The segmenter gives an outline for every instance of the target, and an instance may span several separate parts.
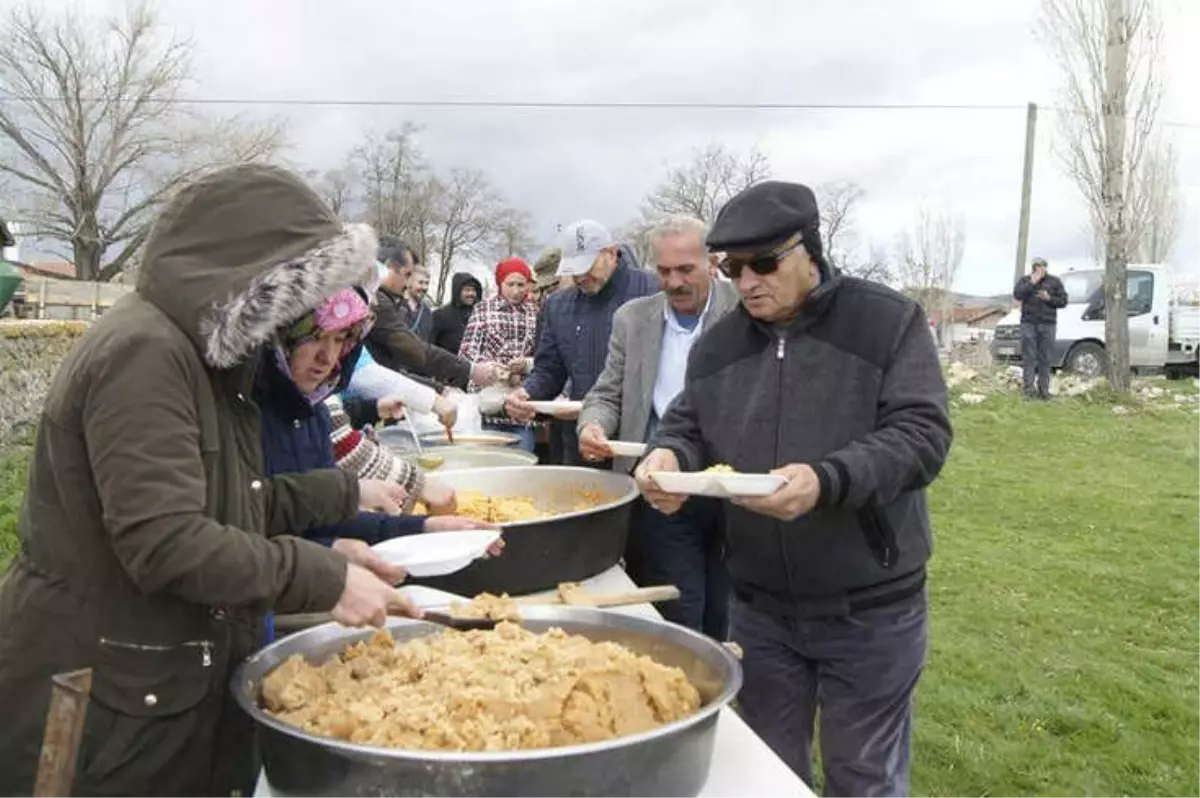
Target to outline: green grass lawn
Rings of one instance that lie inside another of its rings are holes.
[[[6,451],[0,449],[0,572],[5,568],[18,549],[15,527],[25,486],[26,475],[27,453],[22,449],[11,449]]]
[[[1198,795],[1198,655],[1200,651],[1197,416],[1189,409],[1144,411],[1117,417],[1105,401],[1069,400],[1031,405],[1003,396],[955,410],[956,438],[951,460],[931,493],[937,550],[931,567],[932,627],[930,660],[918,693],[914,749],[913,794],[952,795]],[[0,562],[12,554],[16,510],[24,481],[21,456],[0,456]]]
[[[935,530],[935,556],[931,568],[931,653],[917,697],[913,782],[915,795],[1198,795],[1198,532],[1198,418],[1190,408],[1115,416],[1109,403],[1074,400],[1027,404],[1010,397],[992,397],[981,405],[955,410],[956,437],[950,461],[931,493]]]

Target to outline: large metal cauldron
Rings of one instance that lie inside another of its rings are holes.
[[[592,744],[524,751],[473,753],[417,751],[364,746],[312,735],[270,717],[259,706],[261,681],[269,672],[295,652],[317,664],[370,633],[329,623],[282,639],[250,657],[238,670],[231,685],[237,701],[259,724],[261,748],[267,779],[275,795],[346,796],[696,796],[708,778],[719,711],[733,699],[742,684],[741,666],[726,648],[710,639],[673,624],[587,608],[556,606],[523,607],[524,627],[540,632],[553,626],[597,640],[613,640],[666,664],[681,667],[699,690],[705,704],[697,714],[651,731]],[[397,619],[388,624],[393,635],[403,641],[441,630],[428,623]]]
[[[586,468],[558,466],[531,466],[432,472],[429,477],[459,490],[476,490],[493,497],[514,496],[530,497],[541,507],[563,511],[549,518],[504,525],[505,552],[501,557],[475,561],[470,567],[449,576],[412,581],[468,597],[486,591],[519,595],[553,589],[561,582],[586,580],[614,566],[623,555],[628,533],[630,505],[638,494],[635,481],[628,475]],[[608,500],[586,511],[574,511],[583,490],[602,494]]]

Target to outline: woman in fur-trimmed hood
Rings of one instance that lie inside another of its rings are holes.
[[[264,468],[253,382],[263,347],[279,329],[340,289],[367,279],[373,270],[377,239],[367,225],[342,225],[302,181],[282,168],[246,165],[221,170],[184,188],[164,209],[147,243],[137,289],[95,323],[58,368],[40,419],[18,531],[22,549],[0,582],[0,795],[31,794],[54,673],[92,667],[93,681],[74,789],[76,794],[216,795],[253,790],[253,724],[232,704],[227,687],[236,664],[258,647],[263,612],[332,611],[350,624],[374,620],[398,601],[394,589],[332,549],[288,534],[351,517],[380,489],[338,468],[269,477]]]

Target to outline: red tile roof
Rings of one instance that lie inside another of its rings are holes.
[[[45,277],[61,279],[76,279],[74,263],[59,261],[42,261],[31,263],[23,263],[19,262],[14,265],[24,278],[40,278]]]

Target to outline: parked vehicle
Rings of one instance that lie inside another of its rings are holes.
[[[10,300],[14,298],[22,283],[22,277],[15,267],[8,262],[17,260],[16,247],[16,239],[3,219],[0,219],[0,316],[4,313]]]
[[[1200,345],[1200,307],[1175,305],[1172,301],[1172,280],[1169,268],[1161,264],[1129,264],[1127,279],[1130,355],[1130,364],[1136,372],[1165,372],[1170,378],[1197,374]],[[1107,355],[1105,347],[1105,312],[1102,269],[1071,270],[1059,276],[1068,295],[1068,305],[1058,312],[1056,338],[1051,364],[1054,369],[1064,369],[1090,377],[1100,376],[1107,369]],[[997,326],[991,349],[994,361],[1004,363],[1021,363],[1020,310],[1019,306],[1003,318]]]

